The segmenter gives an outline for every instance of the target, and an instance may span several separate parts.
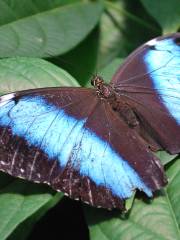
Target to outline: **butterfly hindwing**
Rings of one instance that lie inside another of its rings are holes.
[[[57,190],[61,190],[73,198],[77,198],[89,203],[94,206],[99,206],[107,208],[124,208],[124,199],[130,197],[136,188],[143,191],[151,197],[153,191],[163,186],[166,182],[162,168],[157,158],[153,156],[144,142],[138,134],[119,118],[118,114],[114,112],[106,101],[98,98],[95,91],[90,89],[74,88],[47,88],[49,89],[30,90],[2,96],[0,100],[0,169],[14,176],[21,177],[36,182],[47,183]]]
[[[131,106],[133,106],[141,123],[141,126],[145,132],[149,134],[157,148],[166,150],[172,153],[176,153],[180,152],[180,67],[180,33],[176,33],[171,35],[154,39],[146,43],[129,56],[123,65],[119,69],[113,78],[112,83],[116,90],[120,94],[124,96]]]

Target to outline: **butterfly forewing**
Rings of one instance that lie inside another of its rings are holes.
[[[64,146],[67,140],[74,137],[75,130],[81,129],[77,127],[79,118],[84,121],[88,114],[88,110],[83,106],[85,105],[84,101],[85,97],[88,105],[93,104],[93,95],[91,90],[82,89],[78,89],[78,92],[72,88],[60,88],[62,89],[52,88],[53,89],[32,90],[6,95],[1,97],[0,117],[0,139],[1,143],[0,152],[0,168],[5,171],[13,175],[36,181],[50,183],[52,178],[59,174],[61,164],[57,166],[56,160],[59,159],[59,152],[63,152]],[[67,117],[64,111],[74,113],[75,118]],[[61,158],[63,166],[64,163],[63,154]]]
[[[171,153],[176,153],[180,152],[180,44],[180,33],[154,39],[146,43],[129,56],[123,65],[119,69],[113,78],[112,83],[119,95],[123,95],[132,107],[136,108],[136,113],[140,120],[142,128],[152,137],[154,141],[161,149],[165,149]]]

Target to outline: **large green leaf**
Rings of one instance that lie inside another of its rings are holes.
[[[57,55],[64,53],[71,49],[83,40],[92,29],[94,28],[98,21],[102,11],[102,4],[99,2],[94,2],[88,3],[80,2],[54,8],[43,12],[39,11],[30,16],[21,18],[17,18],[6,24],[0,26],[0,57],[21,56],[38,56],[45,57]]]
[[[45,0],[41,1],[37,0],[21,0],[21,2],[18,1],[20,0],[1,0],[0,3],[1,14],[0,15],[0,25],[6,24],[17,20],[18,19],[24,18],[41,12],[47,11],[51,9],[56,8],[63,5],[68,4],[79,1],[80,0]]]
[[[124,216],[117,212],[108,212],[104,210],[96,210],[86,207],[85,212],[90,231],[90,239],[94,240],[99,239],[105,240],[126,239],[143,239],[172,240],[176,240],[180,239],[180,233],[178,225],[180,221],[179,213],[180,211],[179,203],[180,195],[180,187],[179,189],[180,175],[178,174],[180,171],[180,162],[178,159],[168,170],[168,175],[170,179],[170,182],[167,188],[161,192],[151,201],[144,201],[141,199],[135,199],[133,207],[130,213]]]
[[[68,86],[78,86],[78,85],[75,79],[65,71],[46,61],[38,58],[32,58],[19,57],[15,58],[4,59],[0,60],[0,93],[12,92],[14,91],[34,88],[45,87]]]
[[[21,222],[8,238],[8,240],[25,240],[31,232],[36,222],[37,223],[49,209],[53,207],[60,201],[63,196],[63,194],[61,193],[55,193],[50,200],[40,208],[35,211],[31,216],[26,215],[23,222]],[[37,186],[32,186],[35,188],[39,191]],[[35,198],[34,200],[36,200]]]
[[[158,0],[160,1],[152,0],[141,0],[141,1],[149,13],[155,18],[162,28],[164,33],[172,33],[177,31],[180,27],[180,1],[178,0]]]
[[[82,87],[83,86],[89,81],[89,80],[95,72],[96,65],[97,61],[98,50],[99,34],[99,29],[97,26],[81,43],[70,51],[69,51],[65,54],[61,55],[61,56],[49,59],[50,61],[67,70],[71,75],[75,77]]]
[[[28,182],[24,182],[19,180],[16,180],[0,189],[0,240],[6,239],[10,234],[19,224],[37,211],[49,202],[53,198],[54,192],[49,190],[47,187],[39,185],[32,184]],[[59,201],[61,197],[59,194]]]

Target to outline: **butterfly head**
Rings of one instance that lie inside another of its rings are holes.
[[[91,85],[98,89],[102,87],[101,86],[105,83],[104,82],[103,78],[97,75],[95,75],[91,80]]]

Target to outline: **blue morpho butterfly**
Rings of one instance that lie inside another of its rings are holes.
[[[105,84],[102,78],[97,76],[91,81],[95,89],[68,87],[36,89],[17,92],[5,95],[0,98],[0,169],[14,176],[23,178],[34,182],[47,183],[53,188],[68,194],[71,198],[83,200],[93,206],[100,206],[106,208],[117,208],[124,209],[124,200],[130,197],[135,189],[145,192],[147,196],[152,196],[152,192],[163,187],[167,181],[162,166],[151,150],[165,149],[172,154],[180,153],[180,33],[154,39],[143,45],[130,55],[114,76],[110,84]]]

